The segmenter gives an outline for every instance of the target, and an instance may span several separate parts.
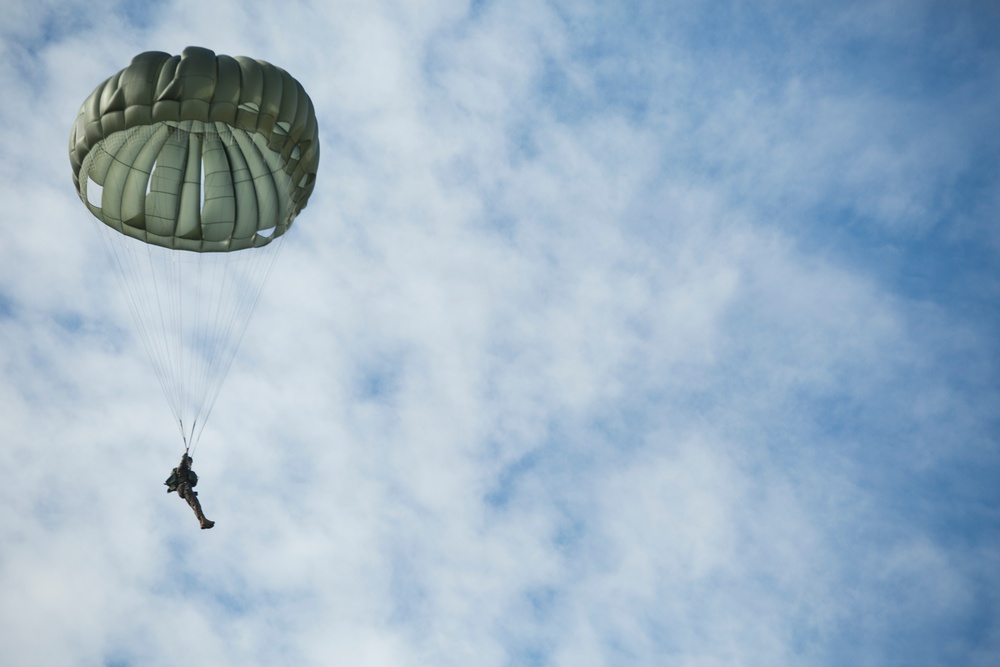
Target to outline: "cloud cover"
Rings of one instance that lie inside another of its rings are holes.
[[[5,210],[0,231],[0,453],[9,477],[0,492],[0,649],[15,665],[159,665],[190,657],[217,665],[993,664],[998,656],[997,250],[998,180],[996,11],[984,3],[844,3],[788,9],[783,4],[458,2],[291,3],[15,3],[0,33],[6,143],[0,175]],[[288,240],[196,455],[204,505],[218,527],[200,532],[188,509],[159,489],[180,451],[166,407],[88,217],[71,189],[65,143],[76,109],[93,87],[143,49],[177,53],[190,43],[274,62],[302,81],[317,107],[323,144],[319,186]]]

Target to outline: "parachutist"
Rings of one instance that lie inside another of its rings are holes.
[[[168,485],[167,493],[175,492],[190,505],[199,521],[202,529],[211,529],[216,523],[207,519],[204,514],[197,496],[199,495],[192,489],[198,483],[198,477],[191,467],[193,459],[185,453],[182,458],[179,466],[173,469],[170,476],[163,484]]]

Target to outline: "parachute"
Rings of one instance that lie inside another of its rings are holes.
[[[187,47],[179,57],[160,52],[141,53],[125,68],[100,84],[83,104],[70,133],[69,151],[76,191],[94,218],[187,450],[196,446],[287,231],[312,194],[319,160],[318,126],[312,102],[300,84],[285,71],[261,60],[220,55],[202,47]]]

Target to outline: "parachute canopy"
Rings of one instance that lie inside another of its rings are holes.
[[[219,55],[205,48],[187,47],[179,57],[160,52],[137,54],[130,65],[100,84],[85,101],[72,128],[69,146],[74,182],[81,199],[98,219],[123,234],[166,248],[194,251],[227,251],[262,246],[284,233],[308,200],[314,186],[319,157],[318,129],[312,102],[300,84],[284,70],[257,59]]]
[[[81,107],[70,134],[69,151],[77,193],[92,214],[186,446],[196,445],[290,224],[306,205],[314,187],[319,157],[318,129],[313,104],[300,84],[284,70],[257,59],[219,55],[205,48],[189,47],[179,57],[155,51],[136,55],[130,65],[97,86]]]

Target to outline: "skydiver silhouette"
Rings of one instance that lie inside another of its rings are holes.
[[[198,477],[191,467],[193,459],[185,452],[178,467],[173,469],[170,476],[163,484],[168,485],[167,493],[175,492],[190,505],[199,521],[201,529],[211,529],[216,523],[207,519],[204,514],[196,493],[192,488],[197,485]]]

